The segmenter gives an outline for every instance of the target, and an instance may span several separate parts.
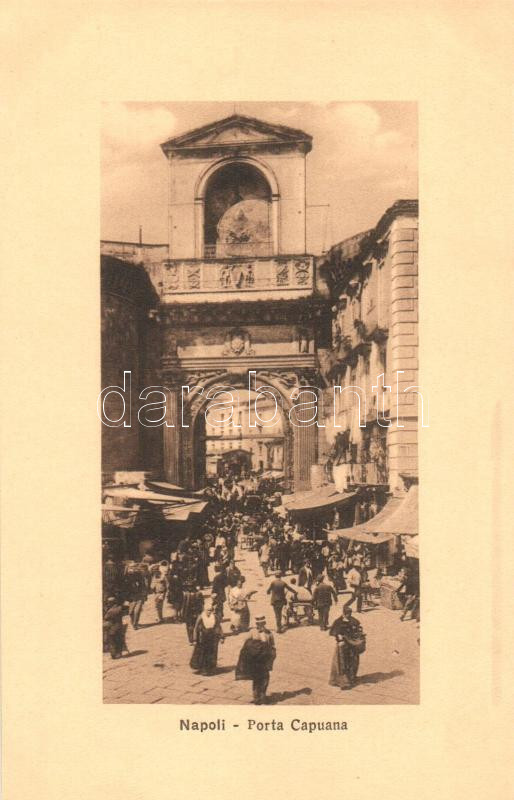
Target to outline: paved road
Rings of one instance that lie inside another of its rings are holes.
[[[317,627],[303,624],[275,637],[278,657],[270,680],[270,704],[303,705],[363,704],[414,704],[419,702],[419,630],[416,622],[399,622],[399,612],[378,607],[359,615],[355,614],[367,634],[367,650],[361,657],[358,684],[348,692],[328,685],[328,677],[335,640]],[[113,661],[108,654],[104,654],[104,703],[157,703],[227,705],[251,703],[251,682],[234,680],[234,671],[245,634],[230,635],[230,622],[222,624],[227,635],[224,644],[219,646],[218,673],[210,677],[203,677],[192,672],[189,666],[192,648],[188,643],[184,624],[157,624],[153,600],[151,595],[141,617],[142,627],[135,631],[129,626],[126,639],[131,655]],[[264,578],[255,552],[237,551],[237,564],[246,578],[248,589],[258,589],[250,605],[252,618],[259,613],[266,613],[268,627],[274,632],[274,617],[266,591],[270,579]],[[330,621],[339,613],[333,607]]]

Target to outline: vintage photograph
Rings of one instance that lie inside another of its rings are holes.
[[[103,668],[104,703],[124,704],[391,705],[419,703],[420,592],[418,518],[418,430],[430,425],[428,400],[418,379],[418,193],[417,106],[412,102],[269,102],[104,103],[101,151],[101,372],[97,408],[102,436],[101,517]]]

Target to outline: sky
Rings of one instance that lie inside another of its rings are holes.
[[[152,103],[107,103],[103,105],[101,148],[102,193],[101,204],[101,239],[137,242],[140,224],[145,243],[167,243],[167,162],[159,145],[168,139],[199,126],[237,113],[301,129],[313,137],[313,147],[307,158],[307,251],[317,255],[334,244],[374,226],[389,206],[397,200],[417,198],[417,104],[410,102],[340,102],[327,104],[286,102],[189,102],[156,102]]]

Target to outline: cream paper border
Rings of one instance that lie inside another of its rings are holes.
[[[512,9],[507,2],[357,2],[338,3],[18,3],[4,5],[3,50],[8,81],[2,134],[7,146],[7,207],[2,217],[4,240],[2,311],[4,350],[2,608],[4,798],[23,800],[35,794],[42,800],[134,800],[150,796],[162,798],[293,797],[406,798],[451,800],[510,797],[508,754],[512,685],[507,674],[507,634],[512,627],[511,541],[504,537],[507,520],[509,445],[512,439],[510,354],[512,337],[510,99]],[[99,386],[99,119],[102,100],[415,100],[420,104],[421,384],[430,397],[430,428],[421,432],[422,690],[420,706],[272,707],[186,707],[182,713],[204,719],[345,719],[350,730],[331,734],[247,733],[244,728],[203,736],[177,732],[181,709],[175,706],[102,705],[101,676],[99,505],[100,465],[99,426],[94,407]]]

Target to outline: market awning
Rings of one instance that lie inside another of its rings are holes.
[[[332,508],[341,504],[349,500],[355,496],[355,492],[338,492],[335,486],[324,486],[316,490],[305,492],[299,492],[292,495],[282,495],[282,506],[289,512],[307,512]]]
[[[372,519],[362,524],[351,527],[338,529],[332,532],[343,538],[369,543],[381,543],[376,537],[385,533],[383,529],[386,522],[399,507],[403,501],[399,498],[391,498],[384,507]],[[383,541],[393,538],[389,533]]]
[[[189,517],[194,514],[201,514],[208,504],[205,502],[197,502],[186,506],[167,508],[163,508],[163,515],[167,521],[188,521]]]
[[[103,494],[109,497],[115,497],[124,498],[137,501],[160,502],[170,504],[184,504],[191,503],[192,498],[183,497],[143,490],[130,487],[111,487],[103,489]]]
[[[119,506],[108,504],[102,504],[101,509],[107,512],[118,512],[137,513],[138,508]]]
[[[413,485],[408,491],[405,497],[401,501],[394,513],[388,518],[380,528],[380,532],[402,535],[417,536],[419,531],[418,524],[418,485]]]
[[[139,512],[144,513],[139,506],[131,507],[116,506],[106,503],[102,505],[102,515],[104,522],[109,523],[118,527],[132,527]],[[162,505],[159,510],[166,521],[171,522],[175,521],[179,522],[188,521],[191,516],[201,514],[208,505],[206,501],[191,501],[184,504],[176,505]]]
[[[177,494],[181,497],[183,496],[188,497],[196,497],[201,496],[204,492],[196,491],[191,491],[181,486],[166,482],[149,480],[147,483],[150,489],[157,489],[158,492]]]
[[[349,528],[338,529],[337,533],[340,537],[362,541],[380,543],[373,534],[384,536],[388,539],[395,535],[403,535],[416,536],[418,532],[418,486],[412,486],[403,498],[394,497],[390,499],[386,505],[375,517],[360,525]],[[372,538],[368,539],[371,534]]]
[[[358,541],[364,543],[374,545],[382,544],[393,539],[391,534],[369,533],[356,529],[362,526],[357,526],[353,528],[341,529],[330,532],[333,534],[337,534],[339,537],[354,541]]]
[[[183,487],[168,482],[148,481],[148,483],[150,486],[173,491],[182,491]]]

